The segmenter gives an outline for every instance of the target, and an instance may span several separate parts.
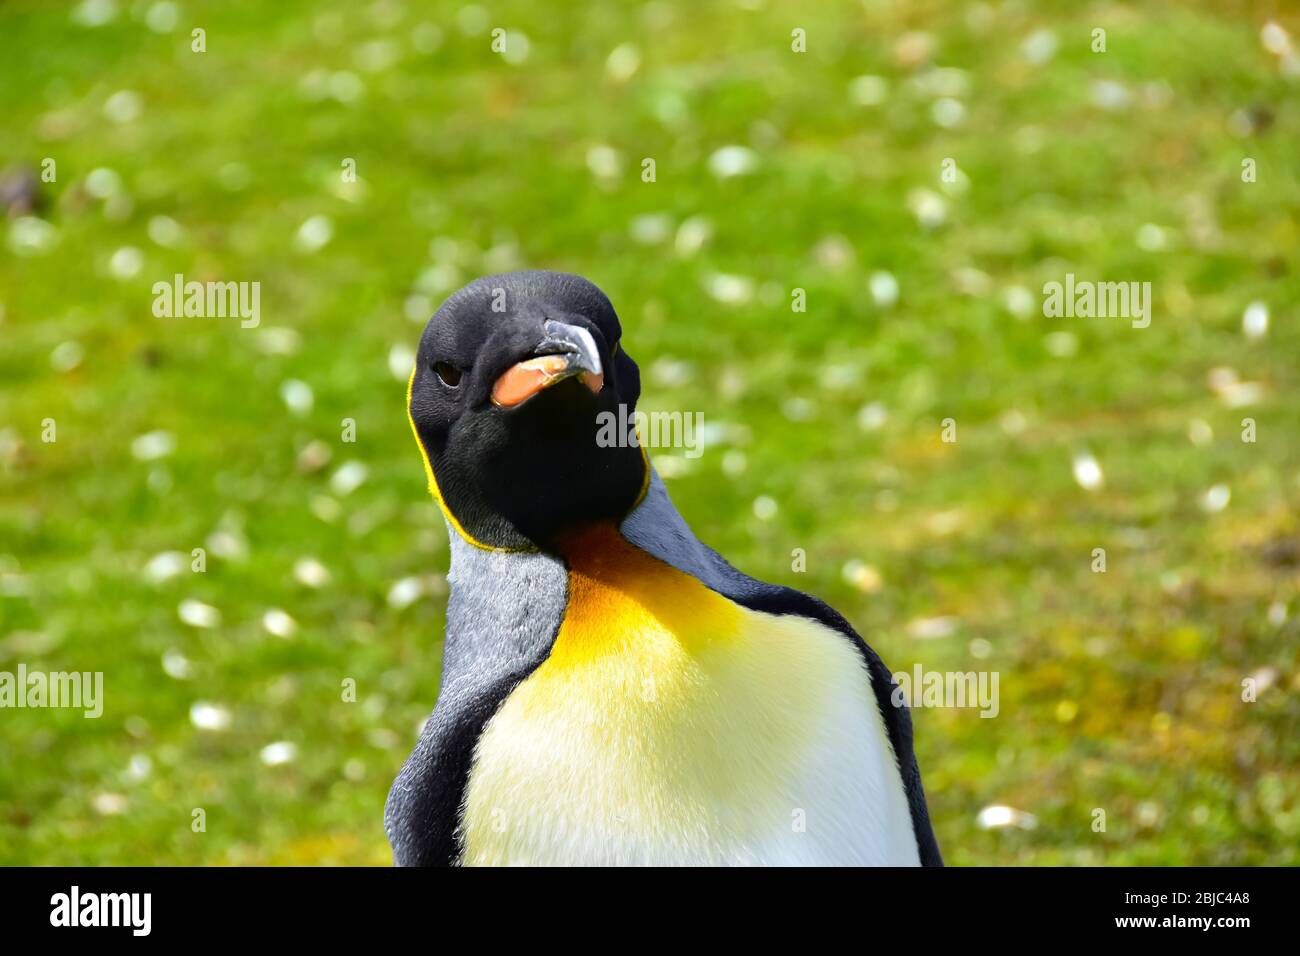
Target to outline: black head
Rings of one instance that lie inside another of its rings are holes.
[[[531,270],[480,278],[453,294],[430,320],[423,332],[410,388],[409,413],[444,508],[465,533],[478,543],[499,548],[551,548],[559,535],[589,524],[620,520],[634,506],[646,483],[648,463],[635,441],[610,442],[608,423],[631,421],[640,388],[639,369],[620,347],[621,327],[610,301],[595,285],[576,275]]]

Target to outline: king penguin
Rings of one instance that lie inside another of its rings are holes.
[[[609,300],[595,285],[576,275],[532,271],[482,277],[450,296],[426,325],[408,388],[408,413],[433,495],[450,529],[450,587],[440,686],[435,707],[386,800],[385,828],[397,865],[941,865],[913,747],[910,712],[892,701],[892,674],[840,614],[812,596],[747,577],[698,540],[674,506],[635,434],[616,436],[601,423],[630,421],[641,391],[638,367],[621,344],[621,324]]]

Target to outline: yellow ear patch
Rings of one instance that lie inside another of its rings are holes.
[[[428,452],[424,446],[410,411],[411,397],[416,370],[414,366],[408,381],[406,397],[407,418],[417,445],[420,451],[427,478],[428,490],[438,504],[449,525],[466,541],[472,545],[486,551],[504,552],[514,550],[492,546],[478,540],[465,529],[446,504],[441,494]]]

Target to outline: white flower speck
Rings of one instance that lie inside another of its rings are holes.
[[[517,30],[512,30],[507,33],[505,41],[505,46],[501,54],[502,58],[509,64],[518,65],[524,63],[528,58],[531,47],[529,39],[525,34]]]
[[[655,466],[661,477],[667,482],[684,476],[692,470],[693,463],[689,460],[679,456],[664,454],[660,454],[655,457]]]
[[[931,118],[936,125],[942,128],[951,128],[957,126],[965,119],[966,110],[961,101],[948,97],[937,99],[931,106]]]
[[[886,406],[881,401],[873,401],[862,407],[859,411],[857,417],[858,426],[865,431],[875,431],[884,426],[888,419],[888,412]]]
[[[311,411],[314,404],[314,392],[307,383],[294,379],[290,379],[283,382],[280,387],[280,394],[283,401],[290,412],[296,416],[303,417]]]
[[[122,90],[114,93],[107,99],[104,105],[104,113],[113,122],[120,124],[132,122],[140,116],[143,108],[142,100],[138,93],[128,90]]]
[[[297,755],[297,748],[292,742],[284,741],[277,741],[266,746],[261,750],[259,756],[262,763],[268,766],[279,766],[293,762]]]
[[[160,0],[150,6],[145,17],[146,26],[154,32],[162,34],[172,31],[177,25],[179,18],[179,10],[176,3],[166,0]]]
[[[1112,80],[1100,79],[1093,82],[1092,87],[1092,98],[1094,105],[1103,110],[1121,110],[1128,106],[1131,98],[1128,89],[1122,83]]]
[[[434,301],[427,295],[418,292],[410,295],[404,301],[403,310],[404,314],[411,322],[422,324],[426,323],[434,311]]]
[[[850,98],[855,104],[865,106],[874,106],[883,103],[888,95],[888,83],[884,78],[873,75],[865,75],[855,78],[850,85]]]
[[[1289,34],[1284,27],[1274,21],[1269,21],[1261,28],[1260,37],[1261,43],[1267,52],[1279,57],[1287,57],[1292,51],[1292,46]]]
[[[121,193],[123,189],[122,181],[117,172],[110,168],[98,167],[88,173],[84,182],[85,191],[93,197],[102,200]]]
[[[284,327],[267,326],[257,330],[258,334],[255,343],[262,353],[273,355],[293,355],[301,348],[301,337],[296,330]]]
[[[329,582],[331,575],[327,568],[317,559],[308,557],[300,559],[294,565],[294,576],[299,582],[308,587],[316,589],[323,587]]]
[[[1248,305],[1243,315],[1242,322],[1243,331],[1247,338],[1256,339],[1264,337],[1267,333],[1269,325],[1269,311],[1266,303],[1255,301]]]
[[[752,299],[754,291],[753,279],[743,276],[715,273],[706,277],[705,288],[710,297],[716,301],[724,304],[735,305],[745,304]]]
[[[1229,503],[1231,498],[1231,491],[1229,486],[1225,484],[1217,484],[1206,490],[1201,499],[1201,508],[1208,513],[1217,513],[1223,511]]]
[[[857,559],[852,559],[845,563],[842,569],[842,575],[845,581],[858,590],[864,593],[874,593],[880,590],[883,583],[880,573],[876,568]]]
[[[622,158],[619,152],[606,144],[594,144],[588,148],[586,155],[586,164],[590,172],[599,179],[613,179],[619,176],[622,169]]]
[[[59,237],[57,229],[45,220],[32,216],[24,216],[14,219],[9,229],[8,240],[10,249],[17,255],[34,255],[46,252],[56,245]]]
[[[332,456],[332,452],[329,446],[324,441],[314,440],[302,448],[297,457],[297,466],[300,471],[309,474],[318,472],[328,464]]]
[[[416,360],[416,356],[413,350],[405,344],[394,344],[388,354],[387,364],[391,376],[398,381],[405,382],[409,379]]]
[[[1006,287],[1003,293],[1003,304],[1015,318],[1023,320],[1028,318],[1032,315],[1036,302],[1034,295],[1028,288],[1018,285]]]
[[[937,228],[945,223],[947,216],[947,202],[941,195],[926,189],[913,189],[907,196],[907,206],[922,228],[928,230]]]
[[[1044,338],[1044,347],[1051,356],[1058,358],[1069,358],[1078,353],[1078,338],[1074,333],[1063,330],[1057,330],[1047,334]]]
[[[116,0],[84,0],[73,11],[71,17],[74,22],[83,27],[93,28],[105,25],[113,21],[118,16],[118,8]]]
[[[59,372],[69,372],[80,366],[84,357],[84,350],[78,342],[71,340],[61,343],[52,350],[50,357],[51,368]]]
[[[1031,63],[1040,64],[1047,62],[1055,55],[1058,47],[1058,42],[1054,33],[1046,28],[1037,30],[1028,36],[1022,43],[1020,49],[1023,56]]]
[[[176,220],[168,216],[158,215],[150,218],[147,228],[148,236],[155,244],[165,248],[173,248],[179,245],[184,237],[184,230]]]
[[[172,649],[164,653],[162,659],[162,666],[165,673],[170,677],[177,680],[189,680],[193,675],[193,667],[191,662],[179,651]]]
[[[330,478],[330,487],[334,494],[342,497],[351,493],[368,479],[369,471],[366,465],[359,461],[351,460],[341,464]]]
[[[685,220],[679,225],[675,238],[674,244],[677,255],[686,258],[695,255],[711,237],[713,232],[711,223],[703,217],[693,216]]]
[[[229,526],[215,529],[207,538],[205,543],[209,551],[219,557],[233,561],[242,561],[247,558],[249,550],[247,539],[241,530],[236,526]]]
[[[1006,805],[990,805],[982,809],[977,816],[977,825],[982,829],[999,829],[1011,827],[1015,827],[1028,830],[1037,827],[1037,818],[1032,814]]]
[[[874,303],[881,308],[890,308],[897,303],[899,296],[899,283],[892,273],[883,270],[874,272],[870,277],[868,283],[868,289]]]
[[[395,609],[402,609],[414,603],[422,594],[424,590],[422,582],[418,577],[406,577],[398,580],[390,587],[387,597],[388,604]]]
[[[158,430],[140,435],[133,440],[131,447],[132,454],[138,461],[150,461],[169,456],[175,450],[175,440],[172,434],[163,430]]]
[[[222,706],[203,701],[199,701],[192,705],[190,711],[190,721],[197,729],[217,732],[223,731],[229,728],[231,721],[230,712]]]
[[[187,563],[186,556],[180,551],[165,551],[154,555],[144,567],[144,576],[151,581],[156,583],[164,581],[180,575],[185,569]]]
[[[140,249],[133,246],[124,246],[115,251],[109,262],[109,270],[113,277],[123,281],[136,277],[143,267],[144,258]]]
[[[304,221],[299,228],[295,238],[295,245],[300,251],[308,253],[316,252],[328,243],[333,238],[333,225],[331,220],[323,215],[315,215]]]
[[[1154,252],[1167,249],[1169,245],[1169,238],[1166,230],[1155,223],[1145,223],[1138,230],[1136,236],[1136,244],[1145,251]]]
[[[635,216],[629,224],[629,232],[633,240],[643,245],[656,245],[667,241],[672,234],[672,217],[666,213],[649,213]]]
[[[97,814],[104,816],[114,816],[126,813],[129,805],[127,798],[123,795],[115,793],[103,792],[95,795],[92,800],[92,805]]]
[[[262,626],[270,635],[285,639],[293,637],[298,628],[297,622],[283,609],[273,608],[266,611],[262,617]]]
[[[932,640],[946,638],[955,633],[959,622],[956,617],[948,616],[915,618],[907,624],[907,632],[909,636],[917,640]]]
[[[1072,464],[1073,474],[1076,481],[1084,490],[1093,491],[1100,489],[1105,481],[1100,464],[1092,454],[1087,452],[1082,452],[1074,456]]]
[[[220,611],[213,606],[194,599],[184,599],[178,607],[178,615],[181,621],[193,627],[205,629],[210,629],[219,626],[221,619]]]
[[[630,43],[624,43],[614,48],[608,56],[605,65],[606,76],[615,83],[623,83],[632,77],[640,66],[641,58],[636,46]]]
[[[747,147],[738,145],[729,145],[717,149],[709,158],[708,165],[711,173],[720,180],[753,173],[758,164],[756,153]]]

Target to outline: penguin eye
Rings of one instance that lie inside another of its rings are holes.
[[[449,387],[456,388],[459,384],[463,373],[458,369],[446,362],[440,361],[434,364],[434,371],[442,382]]]

